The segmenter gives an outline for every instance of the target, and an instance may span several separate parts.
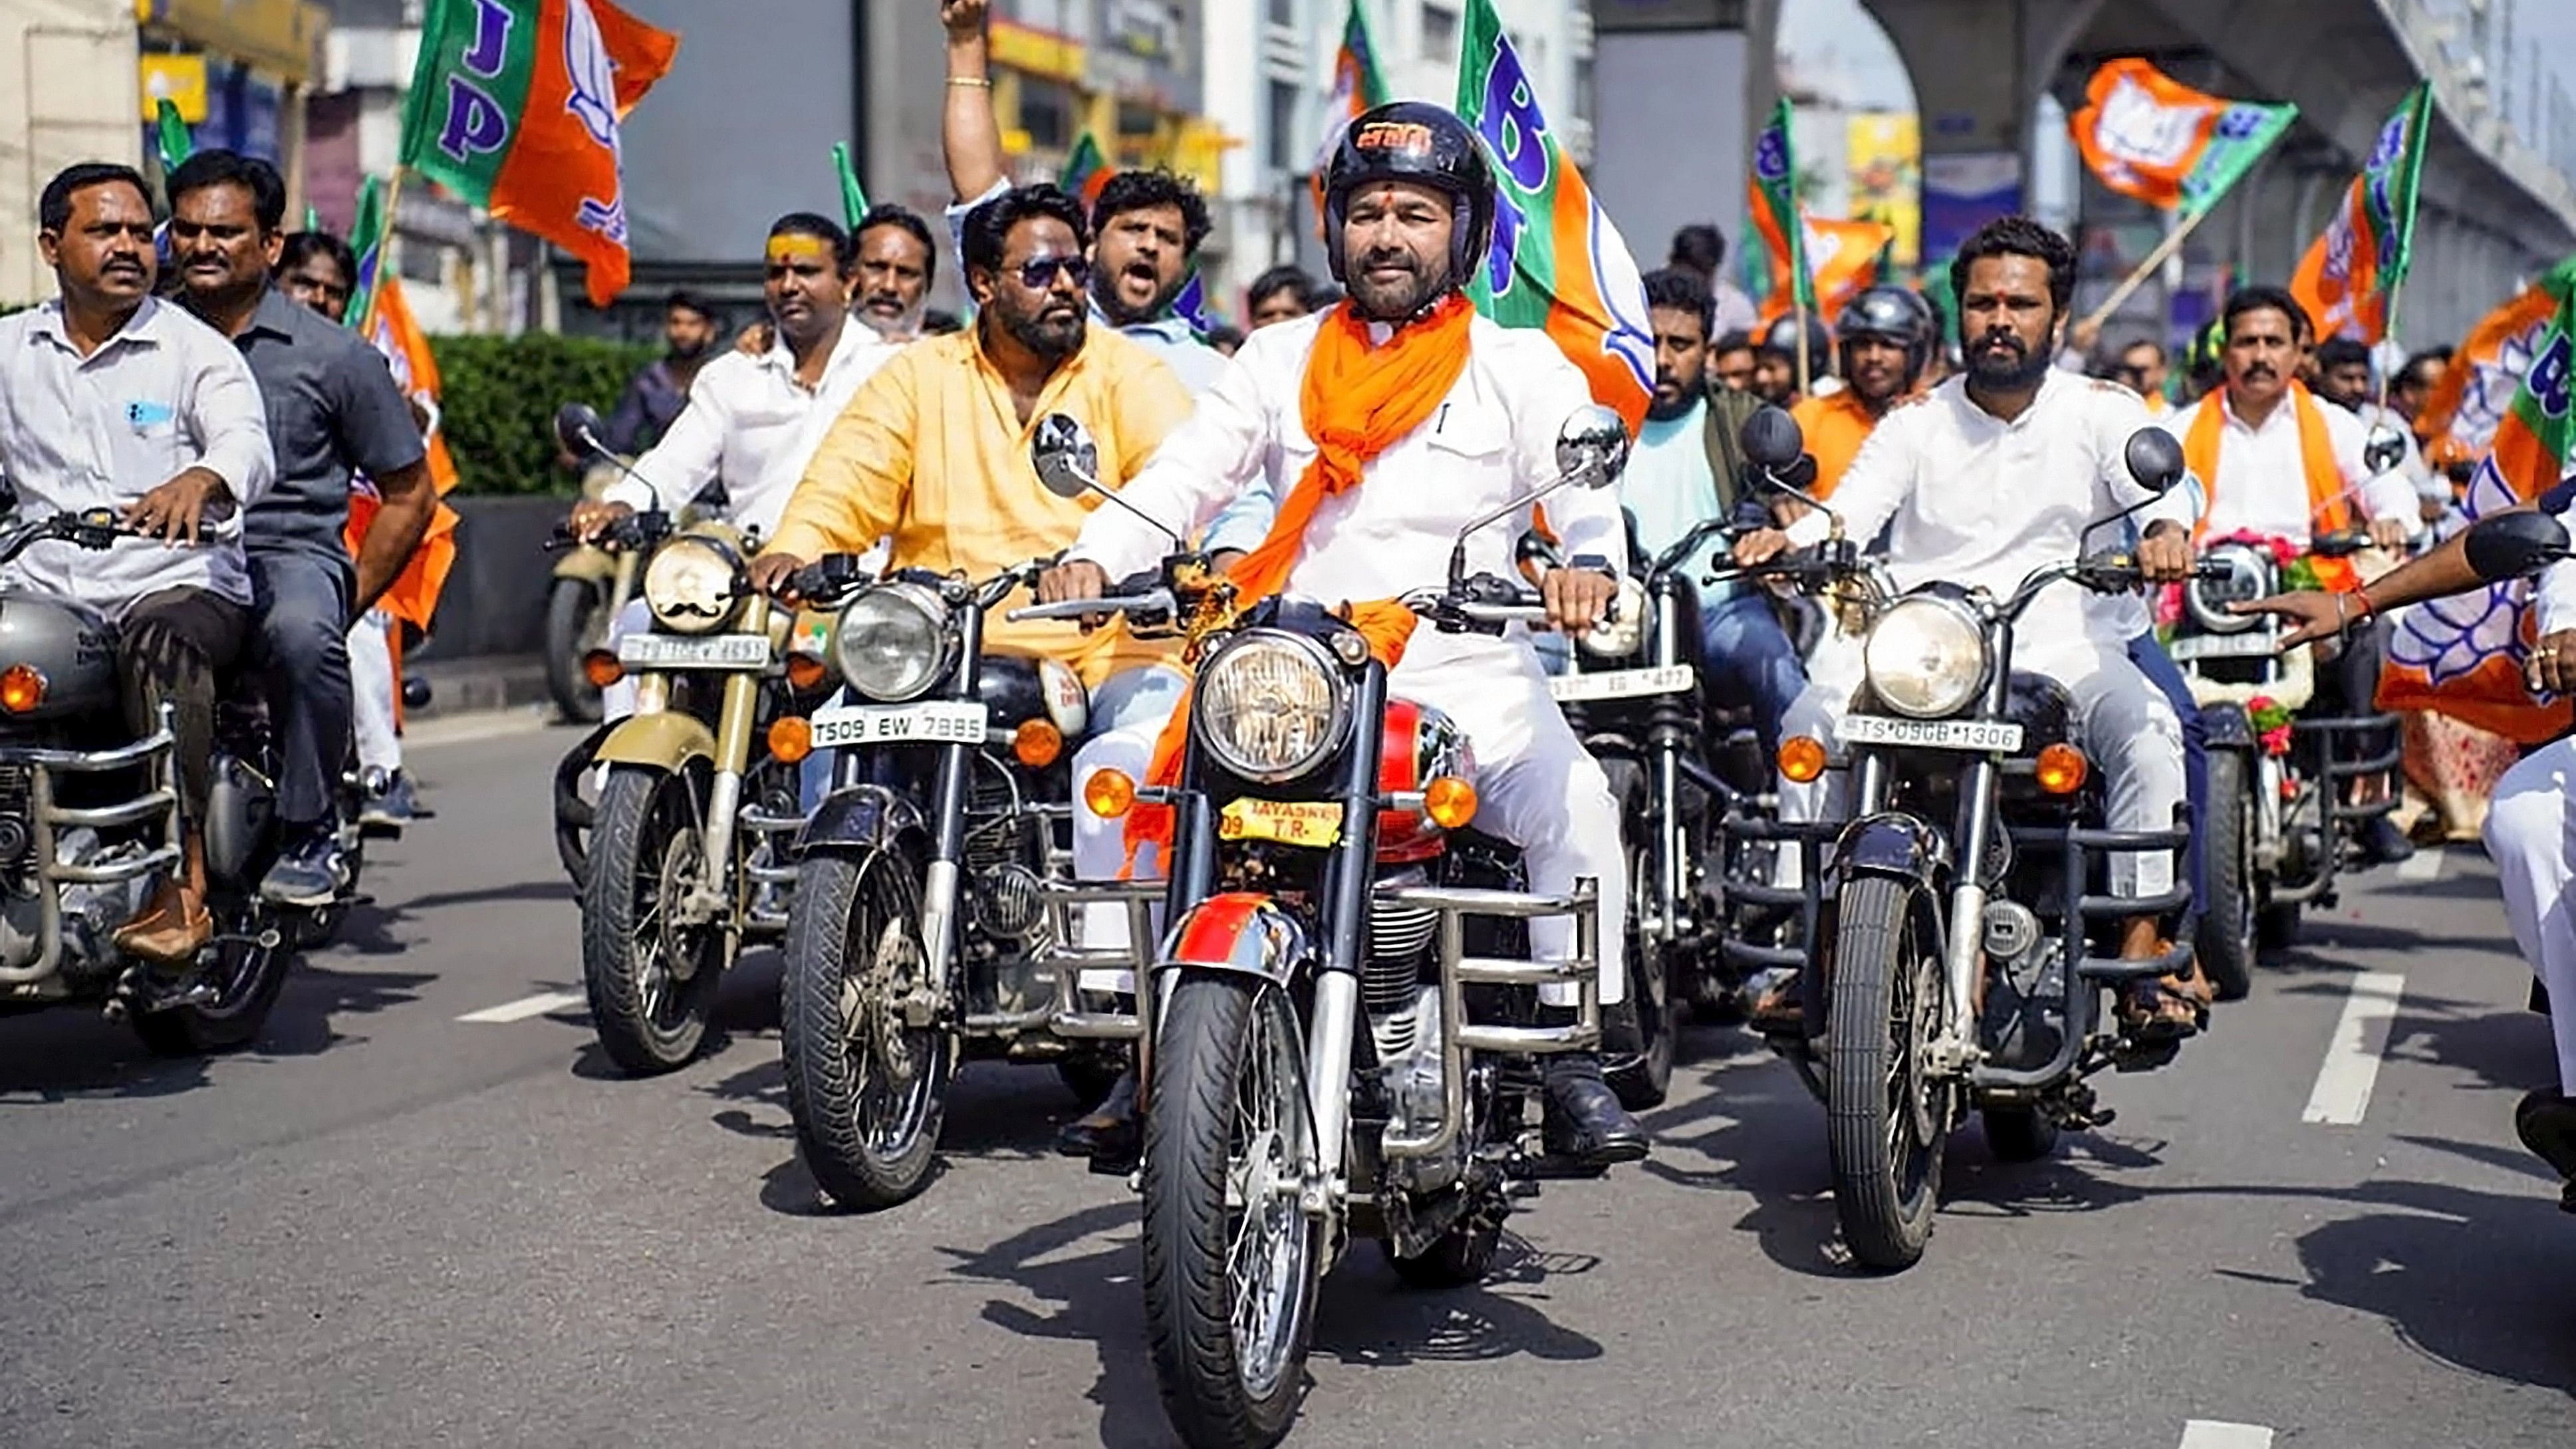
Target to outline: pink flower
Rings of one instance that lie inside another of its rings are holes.
[[[2178,624],[2182,618],[2184,610],[2182,588],[2179,583],[2170,583],[2161,586],[2156,594],[2155,621],[2160,627]]]
[[[2263,732],[2260,736],[2260,744],[2267,754],[2277,757],[2286,755],[2290,751],[2292,736],[2292,727],[2285,723]]]

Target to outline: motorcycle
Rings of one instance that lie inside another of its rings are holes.
[[[1121,1068],[1099,1039],[1134,1037],[1133,1019],[1099,1030],[1058,1001],[1075,972],[1054,948],[1067,938],[1044,892],[1049,882],[1070,875],[1069,746],[1088,726],[1088,691],[1059,661],[983,654],[984,615],[1033,580],[1049,561],[1033,561],[979,582],[908,569],[881,582],[858,575],[854,557],[834,555],[800,571],[792,587],[818,609],[838,611],[825,657],[860,702],[815,710],[788,756],[830,751],[832,786],[795,843],[797,865],[781,992],[782,1051],[788,1103],[806,1163],[827,1194],[853,1209],[887,1208],[921,1192],[933,1164],[950,1080],[963,1057],[1054,1063],[1072,1090],[1097,1101]]]
[[[2396,717],[2374,712],[2314,717],[2304,714],[2315,695],[2315,667],[2309,649],[2279,652],[2282,629],[2275,616],[2232,614],[2227,605],[2281,592],[2298,554],[2282,541],[2237,536],[2210,544],[2202,551],[2212,575],[2180,586],[2180,608],[2167,649],[2191,685],[2208,745],[2207,872],[2197,944],[2200,961],[2222,1000],[2247,994],[2259,953],[2293,945],[2306,904],[2334,905],[2338,877],[2363,825],[2395,809],[2400,795],[2392,788],[2371,804],[2350,803],[2351,785],[2368,778],[2392,779],[2403,756]],[[2347,559],[2368,545],[2366,534],[2349,530],[2317,535],[2308,550],[2319,558]]]
[[[1104,598],[1013,610],[1012,618],[1078,618],[1111,612],[1177,622],[1198,669],[1179,784],[1161,789],[1103,770],[1085,783],[1086,806],[1114,819],[1141,805],[1172,811],[1167,930],[1153,963],[1144,1060],[1143,1279],[1151,1354],[1169,1418],[1191,1446],[1272,1444],[1288,1431],[1300,1399],[1320,1280],[1356,1234],[1377,1237],[1401,1280],[1421,1287],[1471,1284],[1490,1270],[1514,1186],[1532,1171],[1523,1143],[1530,1102],[1541,1090],[1531,1055],[1592,1049],[1601,1041],[1596,884],[1545,897],[1522,889],[1517,851],[1467,832],[1474,813],[1470,743],[1440,711],[1389,697],[1387,671],[1358,627],[1318,604],[1275,596],[1237,614],[1233,589],[1193,555],[1174,554],[1157,577],[1124,582]],[[1498,577],[1465,577],[1465,539],[1570,483],[1607,487],[1625,463],[1627,436],[1615,413],[1587,407],[1569,421],[1557,447],[1562,476],[1462,530],[1446,587],[1409,595],[1402,604],[1442,630],[1492,632],[1545,618],[1533,595]],[[1570,919],[1576,949],[1568,962],[1527,960],[1525,925],[1538,918]],[[1571,986],[1578,1000],[1566,1024],[1533,1025],[1534,986]],[[1042,442],[1065,447],[1079,426],[1050,419]],[[1089,470],[1041,459],[1041,477],[1079,477]]]
[[[175,737],[166,706],[156,727],[137,739],[123,714],[116,622],[69,598],[10,588],[0,592],[0,884],[0,1010],[29,1010],[70,1002],[98,1002],[106,1019],[127,1023],[156,1055],[190,1055],[237,1048],[254,1040],[283,987],[296,941],[311,928],[314,913],[274,906],[261,899],[258,885],[282,847],[274,814],[275,744],[257,676],[246,672],[227,683],[218,700],[208,817],[200,823],[216,935],[192,963],[177,971],[128,959],[113,943],[114,930],[138,913],[183,858]],[[100,552],[132,534],[106,509],[29,521],[0,536],[0,565],[49,539]]]
[[[1811,736],[1781,742],[1781,773],[1804,784],[1839,764],[1853,779],[1849,823],[1776,828],[1818,848],[1824,868],[1803,877],[1813,932],[1801,982],[1807,1037],[1793,1063],[1826,1106],[1837,1218],[1855,1259],[1874,1270],[1901,1270],[1920,1260],[1933,1226],[1947,1135],[1975,1109],[1998,1157],[2030,1161],[2050,1154],[2060,1129],[2110,1121],[2085,1080],[2102,1069],[2145,1070],[2170,1062],[2180,1044],[2097,1030],[2102,989],[2187,969],[2188,945],[2147,960],[2117,960],[2105,948],[2127,917],[2173,914],[2189,902],[2187,889],[2130,898],[2097,893],[2107,852],[2180,852],[2188,830],[2104,830],[2105,786],[2071,738],[2073,702],[2062,684],[2011,668],[2017,627],[2031,603],[2062,579],[2101,593],[2138,588],[2144,576],[2130,555],[2092,553],[2033,572],[2008,599],[1941,581],[1899,593],[1881,563],[1859,560],[1829,506],[1806,498],[1836,522],[1832,540],[1788,569],[1857,605],[1865,621],[1866,681],[1842,723],[1843,760]],[[2129,439],[2127,470],[2151,495],[2169,491],[2184,474],[2178,443],[2152,427]],[[1803,446],[1795,422],[1767,408],[1746,425],[1746,452],[1767,467],[1785,467]],[[1838,900],[1825,901],[1823,876],[1837,880]]]
[[[591,675],[587,662],[603,647],[611,624],[634,596],[644,562],[662,539],[632,527],[612,529],[593,541],[567,541],[553,567],[546,605],[543,652],[549,694],[566,722],[597,725],[602,719],[601,683]],[[573,456],[590,458],[582,488],[584,498],[595,498],[627,468],[629,461],[616,455],[598,438],[602,422],[587,404],[568,404],[557,413],[555,428],[559,443]]]

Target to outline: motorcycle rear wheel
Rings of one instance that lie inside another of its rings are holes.
[[[842,1207],[873,1211],[908,1201],[924,1188],[934,1165],[954,1055],[954,1037],[940,1025],[909,1029],[897,1013],[899,1000],[917,988],[929,967],[921,940],[917,865],[892,850],[848,856],[815,855],[801,864],[784,956],[781,990],[782,1059],[789,1108],[806,1166],[822,1189]]]
[[[2221,1000],[2238,1000],[2250,993],[2259,926],[2253,858],[2255,811],[2246,755],[2215,748],[2208,755],[2208,828],[2203,847],[2207,884],[2196,941],[2197,956]]]
[[[1944,994],[1940,943],[1915,884],[1865,875],[1846,883],[1841,894],[1831,990],[1827,1087],[1828,1137],[1837,1213],[1847,1245],[1860,1265],[1882,1271],[1902,1270],[1919,1261],[1933,1229],[1949,1115],[1948,1092],[1928,1078],[1923,1055],[1939,1032]]]
[[[723,922],[672,925],[666,913],[703,871],[704,771],[614,766],[601,795],[581,899],[584,984],[597,1036],[613,1063],[632,1075],[674,1071],[692,1060],[703,1041],[729,946]]]
[[[216,1002],[134,1014],[130,1024],[149,1051],[163,1057],[195,1056],[237,1049],[254,1041],[279,997],[295,955],[284,939],[272,946],[259,942],[265,932],[286,930],[271,907],[255,899],[217,914],[218,941],[207,949],[214,957],[212,972],[218,992]]]
[[[1303,1395],[1317,1288],[1325,1266],[1320,1226],[1303,1212],[1298,1189],[1318,1158],[1303,1075],[1303,1033],[1286,993],[1267,981],[1213,975],[1184,979],[1171,995],[1158,1043],[1142,1170],[1144,1283],[1149,1346],[1167,1415],[1183,1442],[1195,1449],[1262,1449],[1286,1436]]]
[[[590,683],[584,671],[583,656],[604,641],[608,625],[605,593],[599,585],[582,579],[558,578],[549,591],[544,629],[544,658],[549,694],[568,723],[596,724],[602,716],[601,690]]]

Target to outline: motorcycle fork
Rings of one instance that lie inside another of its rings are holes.
[[[1346,828],[1325,867],[1321,897],[1320,959],[1314,983],[1306,1078],[1315,1137],[1317,1173],[1305,1184],[1301,1207],[1319,1221],[1336,1215],[1346,1194],[1351,1066],[1360,1018],[1358,976],[1375,873],[1375,785],[1379,777],[1380,732],[1357,729],[1341,792]],[[1385,670],[1372,661],[1359,679],[1353,717],[1364,722],[1383,718],[1386,705]],[[1454,1034],[1459,1024],[1444,1017],[1442,1031]]]
[[[1983,968],[1983,917],[1988,898],[1981,875],[1995,830],[2000,768],[1993,756],[1974,756],[1961,771],[1955,837],[1958,847],[1945,943],[1944,970],[1946,1021],[1929,1054],[1931,1067],[1946,1074],[1963,1074],[1974,1067],[1979,1054],[1977,1008]],[[1987,623],[1988,655],[1994,661],[1981,716],[1995,721],[2009,718],[2012,632],[2010,621],[1998,618]]]
[[[931,1016],[949,1016],[947,998],[957,946],[957,923],[962,887],[961,863],[975,747],[962,742],[943,747],[935,785],[932,850],[924,878],[922,928],[926,959],[931,965],[931,998],[907,1004],[907,1023],[917,1028],[929,1025]],[[960,663],[951,697],[971,701],[979,697],[981,610],[959,609]]]
[[[735,836],[743,785],[750,761],[763,676],[760,671],[738,670],[726,675],[718,716],[712,776],[704,825],[703,853],[706,865],[691,904],[710,918],[730,914]],[[746,607],[742,631],[765,634],[769,623],[766,602],[755,598]]]

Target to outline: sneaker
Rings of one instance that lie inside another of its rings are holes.
[[[2415,853],[2415,846],[2401,830],[2385,815],[2368,822],[2359,832],[2358,843],[2363,862],[2373,865],[2394,865],[2410,859]]]
[[[330,832],[310,834],[300,842],[288,848],[265,874],[259,891],[265,900],[282,906],[312,910],[332,905],[342,889],[343,873],[336,841]]]
[[[359,813],[359,824],[369,827],[401,829],[415,823],[419,811],[413,785],[406,774],[397,771],[388,777],[383,787],[369,793]]]

